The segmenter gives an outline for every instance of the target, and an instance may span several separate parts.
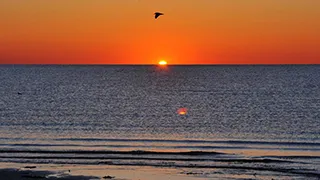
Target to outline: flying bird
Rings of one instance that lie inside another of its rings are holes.
[[[156,20],[159,16],[164,15],[163,13],[159,12],[155,12],[154,14],[155,16],[155,18]]]

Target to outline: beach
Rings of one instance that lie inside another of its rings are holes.
[[[148,151],[126,150],[117,151],[103,150],[15,150],[9,149],[0,151],[1,162],[0,167],[1,171],[0,176],[2,178],[5,174],[13,179],[27,178],[40,179],[122,179],[130,180],[156,179],[169,179],[178,180],[187,179],[194,180],[199,178],[210,179],[319,179],[320,159],[319,148],[320,144],[312,143],[293,143],[289,142],[285,143],[270,142],[216,141],[197,141],[196,140],[183,142],[195,146],[196,143],[206,144],[205,148],[214,148],[208,144],[220,144],[220,151],[170,151],[166,150],[158,151],[152,150]],[[155,145],[156,140],[137,140],[131,139],[132,147],[135,141],[142,142],[146,145],[151,142]],[[166,143],[172,144],[166,140],[158,140],[164,147]],[[113,142],[118,142],[120,147],[121,140],[112,139]],[[180,141],[173,143],[175,144],[184,143]],[[129,143],[129,139],[127,139],[125,144]],[[204,147],[199,145],[197,148]]]
[[[179,166],[173,167],[169,165],[157,167],[152,166],[138,165],[132,166],[124,165],[126,166],[112,165],[94,165],[46,164],[27,164],[5,163],[1,163],[0,177],[8,180],[31,179],[43,179],[84,180],[108,179],[123,180],[145,180],[149,179],[156,180],[168,179],[177,180],[185,180],[210,179],[214,180],[223,179],[281,179],[308,179],[315,180],[320,178],[320,175],[318,171],[309,170],[309,171],[291,167],[288,166],[285,168],[280,169],[270,165],[271,166],[259,167],[252,167],[250,168],[242,166],[205,166],[197,167]],[[33,167],[31,169],[27,167]]]
[[[0,177],[4,177],[5,173],[9,177],[11,178],[7,178],[11,180],[25,179],[55,179],[76,180],[81,179],[85,180],[102,179],[129,180],[156,179],[154,180],[167,179],[179,180],[186,179],[195,179],[192,177],[184,175],[184,173],[189,173],[187,172],[175,170],[168,168],[164,168],[138,167],[128,167],[106,166],[98,166],[60,165],[53,166],[45,165],[41,165],[37,166],[36,170],[16,169],[12,168],[19,166],[19,164],[2,164],[3,166],[8,167],[13,167],[10,169],[4,169],[0,170]],[[197,174],[198,177],[205,175]]]

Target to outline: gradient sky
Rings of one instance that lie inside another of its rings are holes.
[[[151,64],[156,63],[161,59],[167,60],[169,64],[245,64],[320,63],[320,0],[315,0],[0,0],[0,63],[29,63],[44,64],[48,63],[107,64],[119,63],[130,64]],[[155,20],[152,14],[156,11],[160,11],[166,14]]]

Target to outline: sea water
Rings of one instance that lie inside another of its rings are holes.
[[[43,65],[1,65],[0,70],[0,162],[63,164],[101,164],[145,166],[202,169],[217,169],[210,175],[231,174],[258,174],[262,177],[305,178],[320,178],[320,65],[244,66],[137,66]],[[186,114],[178,114],[181,108],[186,109]]]

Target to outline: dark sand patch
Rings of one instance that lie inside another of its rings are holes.
[[[29,170],[9,169],[0,169],[0,175],[1,179],[12,180],[34,180],[38,179],[45,180],[86,180],[99,179],[101,178],[90,176],[73,176],[68,174],[58,175],[60,176],[55,176],[55,172],[47,171],[40,171],[32,170],[34,171]]]

